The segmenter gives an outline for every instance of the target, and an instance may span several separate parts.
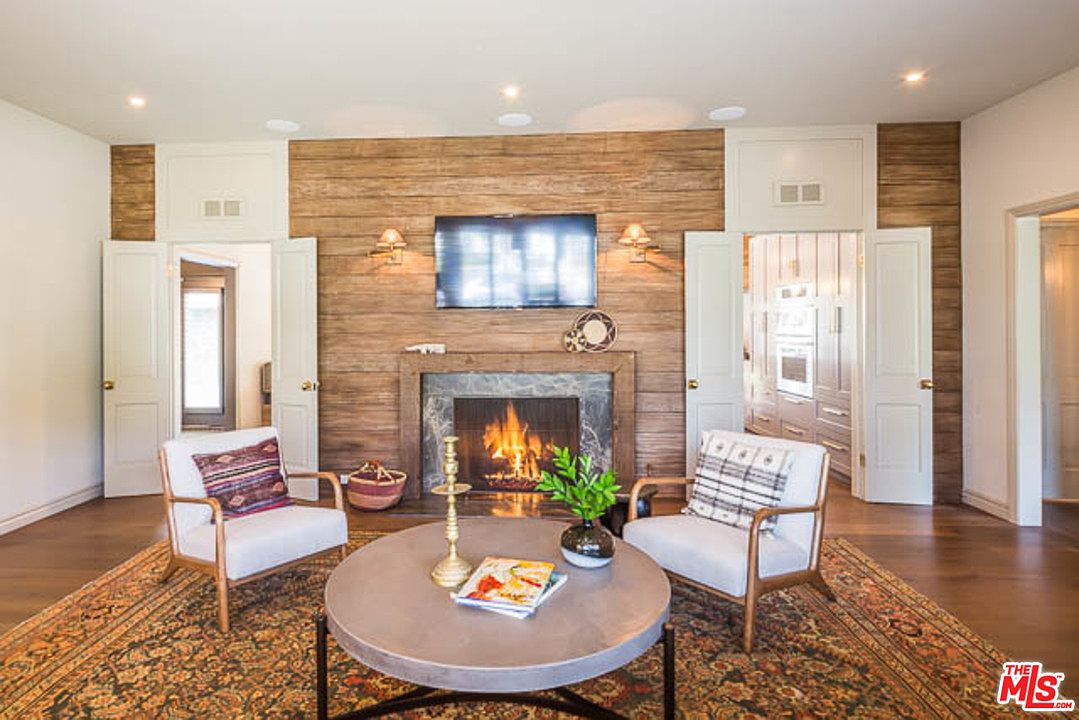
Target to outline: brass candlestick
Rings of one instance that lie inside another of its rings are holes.
[[[433,494],[446,496],[447,502],[446,537],[450,552],[434,568],[431,574],[434,581],[442,587],[451,588],[457,587],[467,580],[472,571],[472,565],[457,554],[457,541],[459,537],[459,528],[456,509],[456,496],[466,493],[472,488],[469,484],[456,484],[458,468],[456,449],[457,437],[448,435],[444,440],[444,454],[443,469],[446,479],[445,483],[432,489]]]

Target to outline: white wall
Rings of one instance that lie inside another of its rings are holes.
[[[271,313],[271,274],[272,257],[270,243],[220,243],[216,244],[176,244],[177,252],[192,251],[207,256],[228,260],[236,264],[236,365],[237,429],[261,426],[261,396],[259,378],[259,367],[271,359],[272,346]]]
[[[1007,213],[1010,209],[1079,191],[1079,68],[1073,69],[962,122],[962,255],[964,319],[964,499],[988,511],[1015,519],[1015,493],[1009,488],[1007,440],[1007,268],[1006,245]]]
[[[109,236],[110,159],[108,145],[0,100],[0,356],[0,534],[101,493],[100,312],[100,242]]]

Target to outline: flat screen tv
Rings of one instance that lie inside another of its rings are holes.
[[[596,215],[573,215],[490,217],[437,217],[435,229],[436,284],[436,308],[451,308],[593,307],[596,301]]]

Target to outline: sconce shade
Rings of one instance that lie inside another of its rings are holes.
[[[376,244],[376,248],[383,250],[387,250],[391,251],[396,249],[405,247],[407,244],[400,232],[392,228],[387,228],[382,234]]]
[[[651,243],[651,239],[647,234],[644,228],[639,224],[634,223],[626,227],[622,235],[619,239],[619,243],[627,246],[640,247],[646,246]]]

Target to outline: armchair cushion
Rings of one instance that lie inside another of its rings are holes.
[[[240,517],[224,523],[226,576],[231,580],[238,580],[315,553],[322,552],[347,543],[347,519],[344,512],[336,509],[293,505]],[[216,550],[216,528],[211,523],[194,527],[179,537],[179,553],[208,562],[214,562]]]
[[[748,570],[747,566],[749,533],[745,530],[693,515],[669,515],[636,520],[623,526],[623,539],[646,553],[664,569],[739,598],[745,596]],[[759,547],[759,573],[762,578],[808,569],[809,551],[776,534],[760,534]]]
[[[282,472],[277,438],[269,438],[256,444],[219,452],[196,454],[192,458],[202,477],[207,496],[217,498],[220,502],[224,518],[228,520],[293,504]]]
[[[756,511],[763,507],[775,507],[782,497],[793,462],[793,455],[786,450],[743,442],[740,437],[724,433],[707,432],[703,435],[691,497],[684,513],[698,516],[743,529],[749,529]],[[776,526],[776,517],[768,517],[761,523],[761,531],[770,531]]]

